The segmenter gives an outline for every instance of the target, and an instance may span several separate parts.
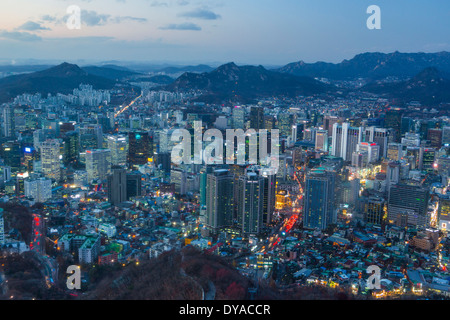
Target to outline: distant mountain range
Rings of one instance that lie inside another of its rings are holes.
[[[35,93],[40,93],[44,95],[60,93],[70,93],[82,83],[92,85],[97,89],[110,89],[115,86],[116,81],[95,75],[90,74],[76,65],[66,63],[42,71],[12,76],[0,79],[0,103],[9,101],[18,95],[26,93],[34,94]]]
[[[167,67],[160,69],[156,70],[156,72],[159,72],[169,74],[178,74],[188,72],[195,73],[199,73],[210,72],[214,70],[215,69],[207,65],[198,65],[196,66],[191,66],[171,67]]]
[[[403,53],[395,52],[390,54],[380,53],[365,53],[357,55],[352,60],[345,60],[337,64],[322,62],[310,63],[306,63],[302,61],[289,64],[273,71],[300,76],[317,77],[321,77],[338,80],[355,79],[359,78],[380,79],[388,77],[410,78],[427,68],[434,67],[443,72],[450,73],[450,52],[428,53]]]
[[[450,102],[450,76],[442,72],[435,68],[431,67],[425,69],[410,80],[392,83],[385,83],[373,82],[361,88],[361,91],[371,92],[395,99],[402,103],[407,103],[411,101],[418,101],[425,105],[436,105],[442,102]]]
[[[119,81],[129,77],[138,75],[141,74],[126,68],[110,65],[106,66],[106,65],[101,67],[93,66],[89,66],[83,67],[81,68],[89,74],[105,78],[112,80],[116,80]]]
[[[185,73],[181,76],[173,83],[165,87],[166,90],[175,91],[180,91],[199,90],[205,92],[201,99],[206,102],[219,102],[230,100],[234,101],[247,102],[259,97],[282,96],[312,95],[325,92],[332,88],[320,82],[308,77],[301,77],[270,71],[261,66],[238,66],[233,63],[228,63],[210,72],[198,74],[194,73]]]

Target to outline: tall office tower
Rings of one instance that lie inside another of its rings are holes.
[[[388,222],[402,227],[410,226],[421,227],[427,227],[429,222],[428,209],[429,193],[429,189],[424,187],[398,184],[391,187],[389,191],[388,210]]]
[[[235,106],[232,111],[232,125],[233,129],[241,129],[245,130],[245,108],[240,106]]]
[[[363,160],[365,164],[377,162],[380,158],[380,146],[376,143],[374,143],[360,142],[357,147],[357,152],[364,153],[367,157],[366,156]]]
[[[367,223],[375,224],[380,226],[383,222],[385,218],[386,210],[386,203],[385,199],[378,197],[370,197],[365,201],[364,206],[364,221]]]
[[[117,166],[121,166],[125,167],[127,163],[128,147],[127,136],[123,135],[111,135],[107,137],[107,142],[108,148],[111,152],[111,164]]]
[[[303,130],[303,140],[307,141],[311,141],[311,142],[315,143],[316,135],[316,129],[314,128],[308,128]]]
[[[15,135],[15,121],[14,108],[10,106],[6,106],[3,110],[3,133],[5,137],[14,137]]]
[[[217,169],[212,174],[208,174],[207,178],[206,199],[206,227],[210,230],[216,233],[222,228],[228,227],[233,224],[233,207],[234,185],[234,177],[229,170],[223,169]]]
[[[4,209],[0,208],[0,246],[5,244],[4,229],[4,225],[3,210]]]
[[[322,169],[314,169],[306,177],[304,211],[304,225],[306,228],[323,230],[330,224],[334,223],[335,221],[334,209],[335,195],[336,173],[331,171],[326,171]]]
[[[97,145],[93,148],[95,149],[102,148],[103,146],[103,133],[102,128],[100,124],[81,124],[79,128],[78,129],[80,136],[80,140],[81,144],[83,141],[83,137],[93,137],[95,140]],[[91,148],[93,147],[82,150],[84,149],[82,147],[81,151],[84,151],[88,149],[93,149]]]
[[[55,139],[56,137],[56,131],[51,129],[39,129],[33,132],[33,145],[38,151],[40,148],[40,144],[49,139]]]
[[[108,132],[112,130],[114,128],[111,126],[111,122],[109,117],[108,116],[100,115],[97,118],[97,122],[102,128],[102,132]]]
[[[331,133],[333,131],[333,127],[335,123],[338,123],[339,119],[337,116],[333,116],[327,115],[323,117],[323,126],[324,130],[326,130]]]
[[[445,145],[450,145],[450,126],[444,126],[442,130],[442,144]]]
[[[438,225],[440,230],[446,231],[450,230],[450,196],[446,195],[442,195],[439,197],[438,218]]]
[[[387,156],[387,150],[389,135],[389,130],[384,128],[368,127],[369,128],[365,128],[365,135],[364,142],[366,142],[377,143],[380,147],[380,157],[386,158]]]
[[[53,180],[58,181],[61,179],[60,150],[60,141],[56,139],[49,139],[42,143],[40,147],[41,159],[42,172],[44,176]]]
[[[439,129],[428,129],[427,138],[430,142],[430,146],[433,148],[437,148],[437,149],[441,148],[442,144],[443,131]]]
[[[393,138],[394,143],[395,142],[400,142],[401,140],[401,136],[402,114],[402,110],[398,108],[391,108],[386,111],[385,120],[385,128],[392,128],[395,134]]]
[[[432,148],[420,148],[421,154],[420,158],[421,160],[420,170],[430,173],[434,171],[434,167],[436,155],[436,150]]]
[[[401,143],[401,144],[407,147],[419,147],[420,145],[420,135],[415,133],[406,133],[404,138],[402,138]]]
[[[414,130],[414,120],[408,117],[403,117],[401,121],[401,132],[402,136],[407,135],[405,134],[409,133]]]
[[[45,229],[44,225],[44,221],[41,215],[35,214],[33,214],[32,217],[33,218],[32,223],[32,241],[30,245],[30,249],[33,251],[40,253],[44,253],[45,245],[45,235],[44,233]]]
[[[328,151],[328,131],[326,130],[318,130],[316,131],[315,148],[316,150],[325,151],[325,152]]]
[[[253,129],[257,131],[265,128],[264,117],[264,108],[255,106],[250,107],[250,129]]]
[[[185,195],[186,193],[186,188],[187,172],[182,169],[178,168],[172,168],[170,178],[171,184],[172,182],[175,186],[175,193],[179,195]]]
[[[33,179],[25,180],[24,185],[24,190],[25,196],[32,199],[36,202],[40,202],[41,203],[46,201],[52,197],[52,183],[51,179],[45,178],[39,178],[37,179]]]
[[[100,180],[102,181],[106,180],[111,171],[111,153],[109,149],[98,149],[94,150],[86,150],[86,169],[88,177],[88,182],[91,183],[94,181]]]
[[[207,178],[208,174],[212,173],[213,171],[213,166],[210,166],[207,165],[203,166],[200,172],[200,206],[206,206],[206,198]]]
[[[396,161],[390,161],[387,166],[386,175],[387,188],[389,189],[392,185],[398,184],[400,180],[400,162]]]
[[[264,115],[264,128],[268,130],[271,130],[275,128],[276,124],[276,120],[274,116],[270,115],[266,115],[265,117]]]
[[[66,122],[60,125],[60,131],[59,129],[60,135],[63,135],[68,132],[75,131],[75,126],[74,122]]]
[[[142,194],[142,176],[140,172],[131,172],[133,173],[128,173],[126,177],[127,189],[127,200],[129,200],[132,198],[136,197],[140,197]]]
[[[5,164],[10,167],[13,172],[18,172],[21,168],[21,150],[20,143],[17,141],[10,141],[3,143],[1,146],[1,157],[4,161]]]
[[[128,136],[129,149],[128,150],[128,166],[135,166],[144,165],[148,163],[149,159],[153,157],[151,135],[147,132],[130,132]]]
[[[261,232],[263,224],[264,189],[264,180],[257,172],[251,171],[247,171],[246,174],[239,178],[238,191],[238,211],[237,220],[240,231],[243,235],[258,234]]]
[[[114,166],[116,167],[112,167],[112,174],[108,175],[107,182],[107,189],[108,201],[114,206],[116,206],[126,201],[127,201],[127,174],[125,169],[120,167]]]
[[[286,137],[291,135],[292,127],[294,123],[294,115],[286,111],[277,115],[277,127],[280,131],[280,136],[284,136]]]
[[[388,146],[387,155],[387,159],[393,161],[399,161],[403,156],[403,147],[401,143],[389,143]]]
[[[335,123],[333,127],[332,142],[332,147],[331,154],[336,157],[340,157],[344,159],[344,161],[352,161],[352,155],[356,150],[357,145],[362,141],[363,128],[350,127],[349,123],[344,123],[341,125]]]
[[[66,165],[70,163],[74,163],[78,161],[79,153],[79,140],[78,133],[75,131],[68,131],[70,132],[66,132],[63,136],[64,150],[63,160]]]
[[[97,149],[98,147],[98,140],[96,135],[92,134],[79,134],[79,148],[80,152],[84,152],[87,150]]]
[[[271,224],[273,218],[273,214],[275,209],[276,193],[276,176],[272,172],[262,169],[261,169],[259,173],[261,177],[262,177],[264,181],[263,202],[263,217],[262,222],[265,226]]]
[[[416,147],[407,147],[406,154],[407,159],[411,170],[420,170],[422,163],[421,157],[422,155],[422,148]]]

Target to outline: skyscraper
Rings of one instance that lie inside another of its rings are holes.
[[[351,161],[353,152],[355,152],[358,144],[362,141],[363,127],[350,127],[350,123],[344,123],[340,125],[336,122],[333,126],[332,141],[332,147],[331,154],[336,157],[340,157],[344,159],[344,161]]]
[[[391,187],[389,191],[388,208],[388,223],[404,227],[409,226],[422,227],[426,227],[429,221],[428,212],[428,208],[429,192],[428,188],[417,186],[405,185],[399,184]]]
[[[235,106],[232,110],[232,125],[233,129],[245,129],[245,108],[239,106]]]
[[[331,171],[327,171],[322,168],[311,170],[311,172],[306,177],[305,191],[304,218],[304,225],[306,228],[323,230],[330,224],[335,222],[334,209],[336,173]]]
[[[3,110],[3,132],[5,137],[14,137],[15,135],[15,123],[14,108],[10,106],[7,105]]]
[[[128,162],[129,166],[133,166],[144,165],[148,163],[149,159],[153,156],[152,147],[151,135],[147,132],[130,132],[128,137],[129,139]]]
[[[40,147],[41,154],[41,158],[42,172],[47,178],[58,181],[61,179],[60,156],[60,144],[59,140],[55,139],[49,139],[42,143]]]
[[[108,148],[111,152],[111,161],[112,165],[121,166],[126,166],[127,163],[128,147],[127,137],[124,135],[111,135],[107,137],[107,140]]]
[[[264,117],[264,108],[255,106],[250,107],[250,128],[255,130],[257,131],[265,128]]]
[[[391,108],[386,111],[385,120],[385,128],[389,128],[393,129],[394,133],[393,141],[396,142],[400,142],[401,140],[402,115],[402,110],[398,108]]]
[[[233,204],[234,182],[234,177],[229,170],[223,169],[217,169],[212,174],[208,174],[207,178],[206,199],[206,224],[207,228],[216,233],[222,228],[231,226],[233,222]]]
[[[36,202],[41,202],[41,203],[46,201],[52,197],[52,183],[51,179],[45,178],[40,178],[38,179],[33,179],[25,180],[24,185],[24,192],[26,197],[31,198]]]
[[[240,177],[238,185],[238,217],[237,215],[238,227],[243,235],[254,234],[258,234],[261,232],[263,224],[264,191],[264,180],[257,172],[251,171],[247,171],[246,174]]]
[[[107,179],[107,177],[111,170],[111,153],[109,149],[98,149],[94,150],[86,150],[86,169],[88,177],[88,182],[91,183],[95,180],[99,180],[103,181]]]
[[[107,181],[108,199],[111,204],[115,206],[126,201],[127,201],[127,178],[126,169],[119,167],[112,167],[112,174],[108,176]]]

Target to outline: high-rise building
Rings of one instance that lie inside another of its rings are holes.
[[[363,162],[364,164],[373,163],[378,161],[380,157],[379,154],[380,148],[378,144],[376,143],[360,142],[357,147],[357,152],[363,154]]]
[[[263,224],[264,189],[264,180],[257,172],[251,171],[247,171],[247,173],[239,178],[238,191],[238,211],[237,220],[239,229],[243,235],[258,234],[261,232]]]
[[[228,227],[233,224],[233,207],[234,185],[234,177],[229,170],[223,169],[217,169],[212,174],[208,174],[207,178],[206,197],[206,227],[216,233],[222,228]]]
[[[81,148],[81,151],[84,151],[88,149],[94,149],[103,148],[103,133],[102,126],[99,124],[83,124],[78,128],[80,139],[80,140],[81,145],[84,141],[86,137],[93,137],[93,140],[97,141],[96,142],[96,146],[87,147],[86,149]]]
[[[185,195],[186,193],[186,188],[187,172],[180,168],[172,168],[170,178],[171,184],[172,182],[175,186],[175,193],[179,194],[180,195]]]
[[[336,173],[332,171],[327,171],[322,168],[311,170],[310,172],[306,177],[304,204],[304,227],[312,229],[318,229],[323,230],[329,225],[335,222],[335,193]]]
[[[277,115],[277,127],[280,131],[280,136],[284,136],[286,137],[291,135],[293,123],[294,123],[294,115],[288,112],[284,112]]]
[[[379,151],[380,157],[386,158],[387,156],[387,149],[389,137],[389,130],[385,128],[369,127],[365,129],[365,135],[364,142],[376,143],[380,146],[380,150]]]
[[[128,148],[127,136],[123,135],[111,135],[107,137],[108,148],[111,152],[111,161],[112,165],[119,166],[126,166],[127,162]]]
[[[61,179],[60,150],[60,141],[56,139],[49,139],[42,143],[40,147],[42,172],[44,176],[53,180],[58,181]]]
[[[250,129],[253,129],[257,131],[265,128],[264,117],[264,108],[255,106],[250,107]]]
[[[37,179],[33,179],[25,180],[24,185],[24,192],[26,197],[32,199],[36,202],[42,203],[46,201],[52,197],[52,183],[51,179],[45,178],[41,178]]]
[[[378,197],[369,197],[365,203],[364,206],[364,221],[367,223],[375,224],[380,226],[383,222],[385,218],[386,210],[386,203],[385,199]]]
[[[420,170],[430,173],[434,171],[436,169],[434,168],[436,155],[436,150],[432,148],[420,148],[421,154],[421,163]]]
[[[415,133],[406,133],[404,138],[402,138],[401,143],[401,144],[407,147],[419,147],[420,145],[420,135]]]
[[[388,146],[387,155],[387,159],[391,160],[392,161],[399,161],[403,156],[403,148],[402,144],[398,143],[389,143]]]
[[[112,167],[112,174],[108,175],[107,182],[107,187],[108,201],[114,206],[116,206],[126,201],[127,201],[127,174],[125,169],[120,167]]]
[[[437,149],[441,148],[442,144],[443,131],[439,129],[428,129],[427,138],[430,142],[430,146],[433,148],[437,148]]]
[[[110,174],[111,168],[111,153],[109,149],[98,149],[94,150],[86,150],[86,169],[88,177],[88,182],[91,183],[98,180],[103,181],[107,179],[108,174]]]
[[[328,150],[328,131],[326,130],[317,130],[316,133],[315,145],[315,149],[318,150],[327,152]]]
[[[332,147],[331,154],[336,157],[340,157],[344,159],[344,161],[351,161],[353,152],[355,152],[358,144],[362,141],[363,127],[350,127],[350,123],[344,123],[340,125],[336,123],[333,126],[332,143]]]
[[[2,244],[3,246],[5,242],[4,231],[4,225],[3,210],[4,209],[0,208],[0,247]]]
[[[144,165],[148,163],[149,159],[153,157],[152,144],[152,136],[147,132],[130,132],[128,138],[129,143],[128,156],[128,162],[129,166],[135,166]]]
[[[232,125],[233,129],[245,129],[245,108],[239,106],[235,106],[232,111]]]
[[[5,164],[10,167],[13,172],[18,172],[21,168],[21,150],[20,143],[17,141],[9,141],[4,143],[3,143],[1,147],[1,158],[3,159]]]
[[[389,128],[393,129],[394,134],[393,141],[396,142],[400,142],[401,140],[402,115],[403,114],[401,109],[397,108],[391,108],[386,111],[385,120],[385,128]]]
[[[70,132],[66,132],[63,136],[64,150],[63,160],[66,165],[70,163],[74,163],[77,162],[79,155],[79,141],[78,132],[74,131],[68,131]]]
[[[442,144],[445,145],[450,145],[450,126],[444,126],[442,130]]]
[[[142,194],[142,175],[138,172],[132,172],[127,174],[126,178],[127,188],[127,200],[129,200],[135,197],[140,197]]]
[[[445,231],[449,231],[450,229],[450,197],[447,195],[443,195],[439,197],[438,218],[438,223],[439,229]]]
[[[14,108],[10,106],[7,105],[3,110],[3,133],[5,137],[14,137],[15,135],[15,121]]]
[[[428,211],[429,189],[423,187],[399,184],[391,187],[389,191],[388,208],[388,222],[402,227],[410,226],[421,227],[427,227],[429,220]]]

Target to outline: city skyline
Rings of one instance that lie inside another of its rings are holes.
[[[337,3],[329,0],[311,1],[285,1],[281,4],[269,0],[259,1],[257,7],[253,1],[211,1],[207,2],[179,0],[156,1],[150,0],[81,1],[45,0],[35,3],[28,0],[8,1],[0,14],[0,49],[3,53],[0,60],[14,63],[22,59],[51,60],[77,62],[85,60],[90,62],[116,60],[179,64],[202,63],[217,64],[232,61],[238,63],[280,65],[300,60],[308,62],[324,61],[336,63],[362,52],[429,52],[450,51],[450,42],[446,40],[446,31],[449,27],[450,5],[441,1],[424,4],[401,1],[393,3],[383,0],[355,4],[351,0]],[[369,30],[365,24],[370,15],[366,12],[369,5],[378,5],[381,10],[381,30]],[[81,29],[69,30],[66,25],[68,17],[67,8],[75,4],[81,8]]]

